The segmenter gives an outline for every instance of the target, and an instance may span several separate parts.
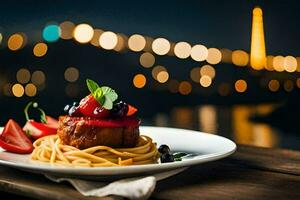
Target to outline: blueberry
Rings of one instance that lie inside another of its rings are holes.
[[[160,157],[161,163],[175,162],[174,161],[174,156],[173,155],[169,153],[164,153],[166,154],[162,154]]]
[[[170,149],[169,146],[168,146],[164,144],[162,145],[160,145],[159,149],[158,147],[158,151],[162,154],[170,153]]]
[[[126,116],[126,115],[128,111],[128,104],[122,101],[119,102],[115,104],[114,105],[111,111],[111,114],[116,117],[122,117]]]
[[[73,102],[73,106],[78,106],[80,104],[77,102]]]
[[[70,108],[72,107],[70,105],[66,105],[64,108],[64,112],[68,113]]]

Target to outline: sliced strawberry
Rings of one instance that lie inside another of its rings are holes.
[[[48,126],[52,128],[58,129],[59,125],[58,120],[47,115],[46,117],[47,123]]]
[[[24,131],[29,132],[27,133],[35,139],[38,139],[45,136],[49,135],[53,135],[57,133],[57,130],[58,126],[51,124],[46,124],[34,121],[35,120],[30,120],[29,119],[23,128]]]
[[[30,153],[32,152],[33,148],[32,142],[30,140],[25,134],[21,128],[14,120],[10,119],[5,126],[3,131],[1,135],[0,136],[0,147],[10,152],[23,154]]]
[[[138,111],[137,108],[133,107],[132,105],[128,104],[128,111],[126,116],[131,116],[137,112]]]
[[[95,99],[92,94],[91,94],[87,96],[80,101],[79,106],[78,108],[80,113],[85,116],[93,117],[98,118],[104,118],[109,116],[109,110],[107,110],[100,105]]]

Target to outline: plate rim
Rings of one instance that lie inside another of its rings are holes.
[[[226,157],[232,154],[236,151],[237,147],[236,143],[229,139],[225,137],[213,134],[193,130],[178,128],[167,127],[155,126],[140,126],[140,129],[166,129],[172,131],[187,131],[191,133],[202,134],[208,137],[213,137],[221,139],[231,144],[232,148],[225,153],[215,153],[205,154],[197,159],[183,160],[183,161],[168,163],[161,163],[142,165],[137,165],[118,167],[99,167],[95,168],[81,167],[71,168],[67,167],[53,166],[41,163],[34,166],[32,163],[21,163],[0,159],[0,165],[3,165],[19,169],[28,170],[36,170],[37,173],[71,174],[81,173],[77,175],[108,175],[129,174],[144,173],[149,172],[160,171],[164,171],[174,169],[187,167],[207,162],[218,160]],[[26,156],[30,156],[27,153]]]

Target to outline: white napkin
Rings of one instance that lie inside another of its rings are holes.
[[[121,196],[131,199],[148,199],[154,190],[156,185],[156,181],[164,179],[174,175],[186,169],[187,168],[178,169],[166,172],[155,174],[151,176],[143,177],[128,178],[116,181],[109,183],[105,182],[89,181],[77,179],[69,178],[62,178],[55,176],[46,174],[45,176],[52,181],[57,182],[67,181],[72,184],[74,188],[84,196],[91,196],[104,197],[110,195],[115,195],[114,198],[116,199]]]

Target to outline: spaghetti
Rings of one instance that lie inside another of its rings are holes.
[[[33,143],[34,149],[31,155],[31,160],[44,162],[53,165],[57,165],[73,167],[102,167],[119,166],[136,165],[145,164],[156,163],[159,155],[157,148],[155,143],[153,143],[151,138],[146,136],[140,136],[137,146],[132,148],[113,148],[106,146],[96,146],[81,150],[76,148],[72,146],[62,144],[62,143],[58,135],[52,135],[44,137],[37,140]]]

